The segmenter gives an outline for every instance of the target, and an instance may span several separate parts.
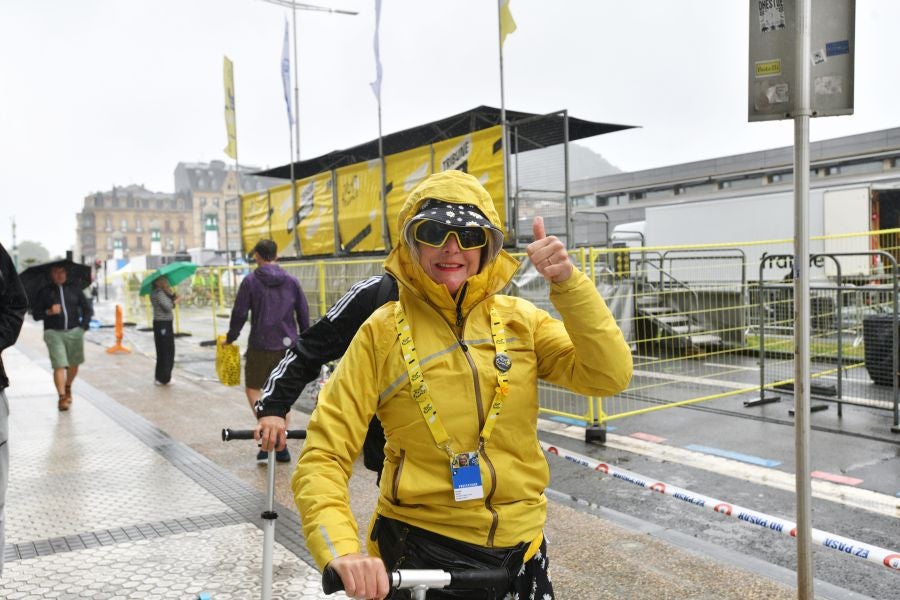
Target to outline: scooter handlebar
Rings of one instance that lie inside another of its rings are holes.
[[[493,589],[499,591],[508,589],[509,583],[509,573],[504,567],[495,568],[455,570],[451,571],[436,569],[400,569],[388,573],[392,589],[409,589],[422,586],[432,589],[480,590]],[[344,584],[337,572],[330,568],[325,568],[322,577],[322,589],[325,594],[332,594],[344,589]]]
[[[245,440],[250,440],[254,439],[254,430],[234,430],[226,427],[222,429],[222,441]],[[286,435],[287,439],[306,439],[306,430],[299,429],[297,430],[286,430]]]

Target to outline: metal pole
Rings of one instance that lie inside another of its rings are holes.
[[[811,546],[811,497],[809,441],[810,433],[809,363],[810,359],[809,343],[810,339],[808,205],[809,181],[809,122],[811,114],[810,95],[811,0],[798,0],[796,18],[797,53],[795,58],[796,70],[796,109],[794,115],[795,135],[794,146],[795,216],[794,305],[795,327],[794,337],[795,349],[795,448],[797,513],[797,599],[813,600],[814,586]]]
[[[572,220],[569,192],[569,128],[568,113],[566,109],[562,114],[562,119],[564,142],[563,140],[564,163],[564,205],[566,248],[574,248],[574,224]]]
[[[297,7],[295,2],[291,2],[293,22],[293,46],[294,62],[293,66],[294,74],[294,110],[296,150],[296,157],[298,162],[300,159],[300,137],[299,108],[299,91],[298,68],[297,37],[298,37],[296,11]],[[292,185],[293,183],[293,175],[292,177]]]
[[[507,127],[506,120],[504,82],[502,22],[501,13],[502,0],[497,0],[498,16],[499,65],[500,81],[500,109],[501,143],[504,203],[506,207],[507,232],[510,240],[515,244],[518,238],[517,223],[512,219],[516,217],[516,212],[513,208],[509,193]]]
[[[272,594],[273,572],[273,560],[275,525],[278,516],[274,508],[275,453],[274,449],[268,452],[267,473],[267,506],[261,517],[263,521],[264,537],[262,575],[262,583],[261,596],[262,600],[270,600]]]
[[[385,252],[391,252],[392,246],[389,224],[388,209],[386,193],[386,165],[383,147],[382,126],[382,115],[380,95],[378,101],[378,147],[380,166],[380,190],[382,213],[383,240]]]

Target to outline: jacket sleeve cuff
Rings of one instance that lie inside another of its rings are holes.
[[[564,293],[576,288],[584,281],[587,279],[586,275],[577,268],[573,268],[572,273],[568,279],[562,282],[555,283],[551,283],[551,291]]]
[[[275,416],[285,418],[289,409],[282,406],[269,404],[268,405],[264,405],[260,408],[256,409],[256,415],[257,419],[269,416]]]

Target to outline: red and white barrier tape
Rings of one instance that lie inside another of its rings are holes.
[[[796,538],[796,523],[749,509],[649,478],[627,470],[619,468],[541,441],[542,448],[547,452],[579,465],[598,471],[620,480],[669,496],[698,507],[708,509],[769,530]],[[812,541],[821,546],[839,551],[886,567],[900,574],[900,553],[812,528]]]

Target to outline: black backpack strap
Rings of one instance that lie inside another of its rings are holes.
[[[375,308],[377,309],[389,301],[397,299],[398,295],[396,282],[392,276],[388,273],[384,273],[381,278],[377,291],[375,299]]]

